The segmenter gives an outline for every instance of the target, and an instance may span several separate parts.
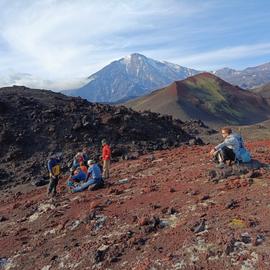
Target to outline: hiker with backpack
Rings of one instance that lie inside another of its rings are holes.
[[[210,155],[213,158],[214,162],[220,163],[218,165],[219,168],[223,168],[226,162],[226,161],[233,162],[249,162],[251,158],[249,152],[245,149],[242,137],[240,134],[234,133],[233,133],[231,128],[225,127],[221,129],[222,138],[223,136],[224,140],[224,141],[216,146],[211,150]]]
[[[55,196],[57,193],[57,187],[59,180],[59,178],[61,171],[60,163],[61,159],[61,155],[60,153],[58,154],[59,155],[51,153],[53,154],[50,154],[47,167],[48,167],[49,174],[50,176],[50,180],[48,188],[48,197],[52,192],[52,196]]]

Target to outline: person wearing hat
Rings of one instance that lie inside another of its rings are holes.
[[[61,172],[60,161],[61,157],[60,154],[58,155],[51,153],[49,156],[48,164],[48,168],[50,179],[49,185],[48,188],[48,194],[49,196],[52,192],[52,196],[55,196],[57,193],[57,187],[59,180],[59,176]]]
[[[106,139],[104,139],[101,141],[102,145],[102,152],[103,168],[103,179],[105,179],[109,178],[110,161],[111,157],[111,151],[110,147],[107,143]]]
[[[72,192],[79,192],[83,191],[89,187],[89,186],[93,185],[92,191],[93,190],[100,188],[104,186],[104,183],[101,175],[101,171],[98,165],[99,164],[96,164],[94,160],[89,160],[88,163],[89,169],[88,167],[88,172],[85,179],[86,182],[72,189]]]

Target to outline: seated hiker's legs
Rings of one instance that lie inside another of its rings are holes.
[[[212,161],[216,163],[222,162],[219,160],[221,160],[220,151],[217,151],[213,154]]]
[[[92,188],[91,186],[91,191],[93,191],[104,187],[104,183],[103,179],[98,179],[100,180],[97,180],[95,184],[94,184]]]
[[[90,178],[87,182],[83,183],[80,185],[79,185],[73,189],[71,190],[74,192],[80,192],[85,190],[86,189],[91,185],[93,185],[97,183],[95,179]]]
[[[68,190],[69,189],[73,189],[75,187],[74,182],[74,181],[69,179],[69,181],[68,179],[66,183],[67,185]]]
[[[229,161],[235,161],[235,155],[232,149],[229,148],[225,146],[225,147],[222,148],[220,152],[221,158],[223,163],[224,162],[228,160]]]

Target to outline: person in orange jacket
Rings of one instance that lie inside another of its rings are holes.
[[[111,151],[110,147],[105,139],[104,139],[101,141],[102,145],[102,152],[103,168],[103,179],[105,179],[109,178],[110,161],[111,157]]]
[[[88,170],[87,166],[84,165],[84,162],[81,162],[80,164],[80,168],[86,175]]]

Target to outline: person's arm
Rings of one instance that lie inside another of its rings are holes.
[[[233,146],[234,144],[235,138],[231,136],[229,137],[228,137],[224,140],[225,141],[219,144],[215,147],[215,150],[219,150],[226,146]]]
[[[89,178],[92,173],[92,168],[90,168],[90,170],[89,168],[86,176],[85,181],[88,181]]]
[[[216,150],[213,148],[212,150],[211,148],[210,155],[211,156],[213,156],[215,154]]]
[[[48,163],[48,168],[50,175],[53,175],[52,168],[53,167],[52,164],[52,160],[49,160]]]
[[[108,159],[112,158],[111,157],[111,149],[108,145]]]
[[[225,146],[227,146],[227,141],[226,143],[227,139],[227,137],[223,142],[214,147],[210,152],[210,156],[211,156],[215,155],[217,151],[221,149]]]
[[[52,169],[51,162],[50,159],[47,164],[48,169],[49,173],[52,173]]]
[[[52,160],[49,160],[48,163],[48,168],[50,176],[50,177],[55,178],[55,177],[52,170],[53,166],[53,164]]]

